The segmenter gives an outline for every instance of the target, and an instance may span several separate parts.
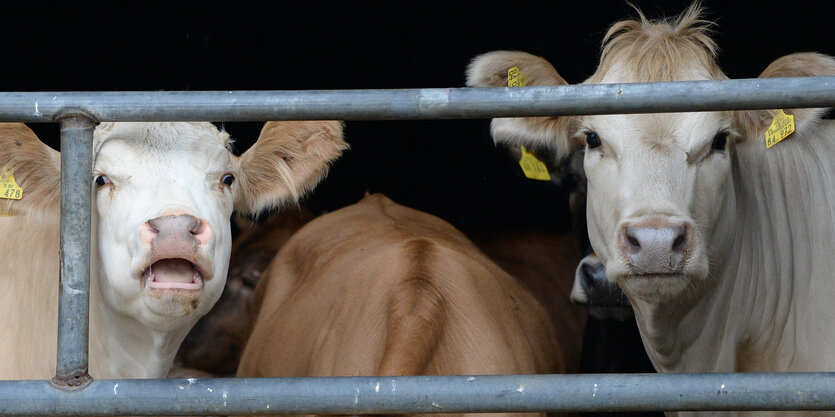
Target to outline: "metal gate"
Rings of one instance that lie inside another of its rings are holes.
[[[835,107],[835,77],[815,77],[503,88],[281,91],[0,93],[0,121],[33,122],[61,122],[61,251],[57,375],[52,381],[0,381],[0,415],[117,415],[376,414],[489,412],[773,410],[835,410],[835,373],[758,373],[527,375],[286,378],[237,378],[92,380],[87,373],[89,281],[92,140],[95,123],[103,121],[222,121],[442,119],[764,109],[812,107]]]

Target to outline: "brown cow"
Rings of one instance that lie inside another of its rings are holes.
[[[187,368],[174,371],[174,375],[205,376],[205,372],[220,376],[234,375],[245,340],[245,328],[240,325],[251,320],[250,303],[258,280],[272,259],[293,233],[314,217],[306,208],[287,208],[256,224],[242,220],[244,231],[234,240],[226,289],[215,307],[197,323],[184,341],[177,355],[177,366]],[[558,335],[557,340],[566,371],[572,373],[578,371],[582,335],[586,314],[585,308],[568,303],[574,264],[578,262],[579,257],[573,235],[569,233],[539,230],[476,231],[468,235],[485,254],[526,287],[548,311]]]
[[[236,223],[241,231],[233,241],[227,283],[222,295],[215,307],[195,325],[182,343],[175,359],[175,365],[184,369],[173,370],[168,376],[206,376],[206,373],[219,376],[233,376],[237,369],[240,356],[247,334],[248,326],[241,324],[251,322],[250,306],[257,282],[278,251],[297,230],[314,218],[314,213],[303,207],[290,206],[270,215],[266,220],[255,223],[240,215],[236,219]]]
[[[574,304],[569,301],[573,282],[574,269],[580,257],[573,233],[533,229],[522,230],[488,231],[467,234],[475,244],[494,262],[513,277],[533,295],[547,311],[557,335],[557,344],[555,348],[560,352],[565,372],[578,373],[583,341],[583,331],[588,313],[585,307]]]
[[[237,373],[240,377],[317,376],[558,373],[567,371],[547,312],[525,288],[489,259],[461,232],[437,217],[396,204],[378,193],[352,205],[316,219],[301,229],[290,239],[264,274],[256,289],[256,318]]]

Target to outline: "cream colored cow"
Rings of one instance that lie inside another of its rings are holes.
[[[97,126],[94,137],[94,170],[90,186],[95,187],[94,195],[90,306],[90,374],[96,378],[134,378],[165,377],[182,339],[194,323],[212,307],[224,288],[231,244],[230,217],[234,209],[252,213],[291,201],[322,178],[329,164],[344,148],[341,122],[270,122],[265,125],[260,140],[239,158],[230,153],[230,137],[209,123],[110,123]],[[24,124],[0,124],[0,166],[11,170],[24,195],[18,200],[0,199],[0,235],[0,356],[13,359],[0,362],[0,379],[50,379],[55,373],[57,324],[60,154],[42,143]]]
[[[764,135],[778,111],[738,111],[493,119],[492,130],[494,140],[547,145],[564,155],[585,144],[584,168],[588,179],[588,228],[592,245],[605,266],[607,278],[622,287],[634,308],[645,346],[655,367],[662,372],[800,371],[835,371],[835,313],[831,300],[835,290],[835,122],[820,120],[824,109],[786,109],[794,117],[795,133],[767,150]],[[673,21],[626,20],[614,24],[605,36],[599,68],[585,83],[620,83],[726,79],[715,60],[717,47],[709,36],[710,22],[701,20],[699,7],[694,5]],[[528,76],[528,85],[560,85],[566,83],[546,60],[521,52],[496,51],[474,58],[467,73],[470,86],[507,86],[507,70],[515,66]],[[760,77],[835,75],[835,59],[815,53],[798,53],[779,58],[766,68]],[[753,413],[759,415],[817,415],[816,413]]]

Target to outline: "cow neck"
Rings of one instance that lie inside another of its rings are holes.
[[[112,309],[104,302],[91,298],[90,373],[94,378],[161,378],[166,376],[172,365],[178,347],[187,332],[167,333],[155,331],[147,328],[134,319]]]
[[[734,289],[734,300],[748,299],[746,326],[739,335],[737,368],[742,371],[771,370],[822,370],[823,362],[811,360],[811,369],[806,369],[803,357],[810,358],[819,353],[825,356],[831,345],[812,347],[816,352],[794,352],[799,343],[807,343],[806,339],[823,340],[818,329],[830,329],[834,311],[829,305],[835,286],[831,275],[835,264],[835,171],[835,124],[830,123],[816,127],[810,127],[804,135],[796,135],[767,150],[761,140],[744,148],[734,167],[734,177],[739,178],[736,192],[740,201],[737,220],[742,227],[736,229],[734,250],[723,262],[729,270],[732,264],[738,265],[738,272],[732,269],[722,277],[729,281],[736,275],[739,281]]]
[[[804,357],[814,353],[795,350],[817,329],[827,329],[835,316],[823,314],[834,309],[825,307],[835,289],[831,271],[835,268],[835,232],[832,220],[835,215],[835,142],[828,138],[835,137],[835,128],[825,127],[806,135],[790,139],[767,151],[761,141],[736,147],[732,164],[732,176],[723,205],[724,215],[709,242],[715,260],[705,287],[689,304],[676,303],[653,305],[634,300],[639,323],[650,358],[660,371],[695,372],[822,370],[822,361]],[[810,350],[824,352],[829,348],[824,343]],[[827,333],[816,337],[835,343]]]
[[[187,327],[171,332],[164,332],[150,329],[135,319],[120,312],[110,306],[101,293],[100,280],[105,279],[97,257],[96,219],[93,215],[93,235],[91,246],[90,307],[90,335],[89,362],[90,374],[96,379],[133,378],[161,378],[166,376],[173,363],[178,348],[191,327]]]

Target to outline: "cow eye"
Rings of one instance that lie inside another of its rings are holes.
[[[586,141],[589,148],[592,149],[601,146],[601,141],[599,137],[596,132],[590,131],[586,133]]]
[[[98,187],[100,187],[110,183],[111,182],[107,176],[105,175],[99,175],[95,177],[95,182]]]
[[[236,177],[232,174],[226,174],[222,176],[221,182],[222,182],[228,186],[231,186],[234,182]]]
[[[725,149],[727,144],[728,132],[721,132],[717,133],[713,139],[712,146],[713,150],[721,151]]]

